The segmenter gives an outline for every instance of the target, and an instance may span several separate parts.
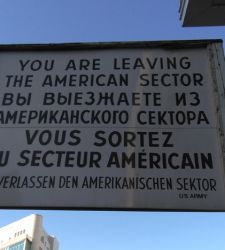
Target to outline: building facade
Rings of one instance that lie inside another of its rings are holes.
[[[180,18],[184,27],[203,26],[218,26],[225,25],[225,0],[180,0],[180,6],[179,10],[180,14]]]
[[[0,250],[59,250],[58,244],[59,245],[57,240],[55,237],[51,236],[47,233],[43,227],[43,219],[41,215],[31,214],[33,215],[28,216],[10,224],[0,228]]]

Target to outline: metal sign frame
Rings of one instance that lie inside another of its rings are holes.
[[[15,209],[107,210],[152,211],[225,211],[224,144],[225,106],[224,89],[225,83],[224,58],[221,40],[196,40],[192,41],[128,42],[24,45],[0,45],[0,79],[1,83],[0,106],[0,138],[2,142],[0,149],[0,197],[0,208]],[[64,123],[39,127],[41,121],[46,119],[47,112],[51,110],[52,121],[56,120],[57,114],[65,109],[73,110],[75,106],[83,115],[83,124],[78,123],[70,126]],[[84,171],[81,166],[73,177],[71,170],[75,156],[74,147],[82,152],[86,150],[87,154],[80,154],[80,158],[89,157],[89,169]],[[121,112],[120,124],[113,121],[104,124],[98,121],[97,113],[104,110],[107,117]],[[53,76],[71,71],[70,88],[64,86],[66,77],[56,77],[59,88],[53,87]],[[90,110],[95,111],[96,127],[85,120]],[[53,58],[54,66],[49,63],[44,71],[38,64],[43,59]],[[40,111],[38,119],[33,123],[36,108]],[[93,87],[96,76],[99,80],[97,86]],[[51,135],[58,135],[52,144]],[[89,184],[97,187],[90,191]],[[80,74],[87,75],[82,78],[76,78]],[[87,79],[92,79],[89,88]],[[28,123],[25,117],[29,110]],[[27,171],[29,178],[25,180]],[[20,111],[20,117],[15,118]],[[93,61],[90,66],[89,59]]]

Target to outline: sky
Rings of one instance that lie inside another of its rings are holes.
[[[185,28],[181,27],[178,14],[179,0],[45,0],[0,0],[0,44],[25,44],[58,43],[95,42],[128,41],[179,40],[198,39],[225,39],[225,26],[219,27]],[[60,250],[116,250],[181,250],[209,250],[213,249],[224,250],[225,246],[224,230],[225,226],[225,213],[177,212],[125,212],[93,211],[81,211],[7,210],[1,209],[0,214],[0,227],[32,213],[37,213],[43,215],[46,230],[57,237],[60,243]]]

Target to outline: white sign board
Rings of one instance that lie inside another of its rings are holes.
[[[84,46],[78,49],[75,45],[68,49],[49,48],[29,49],[1,50],[0,59],[0,207],[6,208],[106,209],[127,210],[225,210],[225,196],[223,146],[223,119],[220,106],[222,99],[218,92],[223,83],[218,81],[218,71],[212,43],[203,42],[195,46],[190,42],[184,42],[184,49],[173,41],[172,49],[162,44],[140,44],[136,46],[127,45],[107,46],[97,45],[91,49]]]

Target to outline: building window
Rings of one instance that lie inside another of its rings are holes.
[[[44,245],[44,236],[41,236],[41,241]]]
[[[29,241],[25,240],[23,241],[21,241],[15,244],[8,246],[4,248],[0,248],[0,250],[25,250],[23,249],[27,250],[31,250],[31,243]]]
[[[23,242],[19,242],[17,243],[2,249],[0,250],[23,250],[25,245],[25,241],[21,241]]]

